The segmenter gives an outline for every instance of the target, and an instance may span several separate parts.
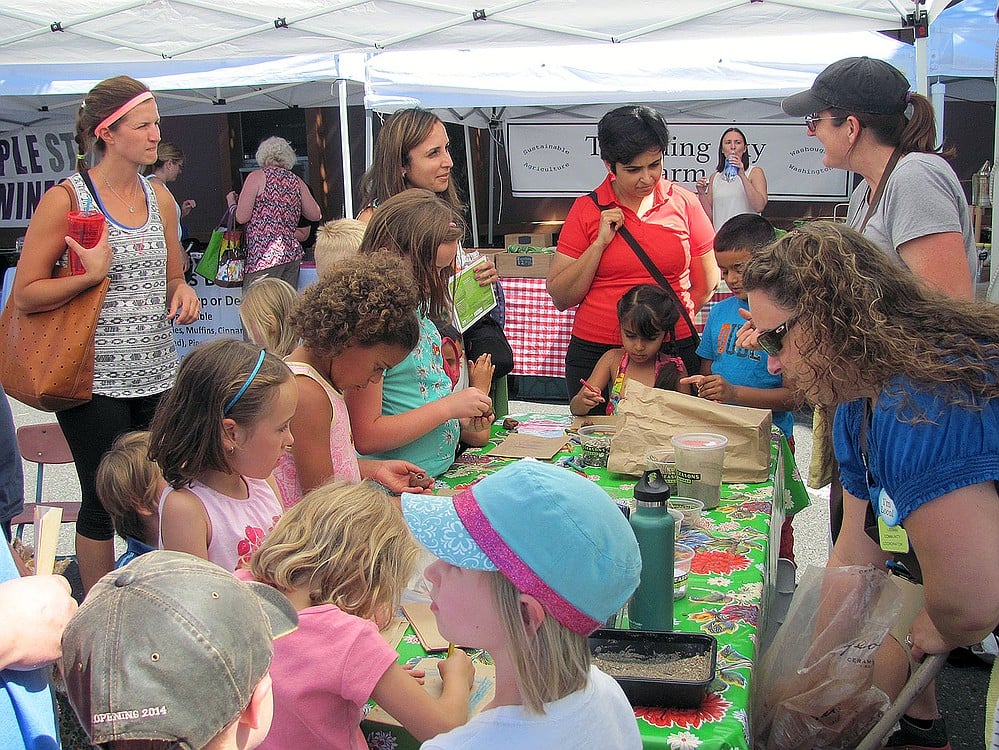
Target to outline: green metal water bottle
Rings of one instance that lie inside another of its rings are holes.
[[[674,548],[674,521],[667,508],[667,502],[670,496],[669,487],[659,469],[650,469],[645,471],[640,481],[636,484],[634,492],[636,507],[629,520],[639,545],[642,567],[639,585],[632,597],[629,606],[629,621],[631,629],[647,631],[672,631],[674,627],[673,616]]]

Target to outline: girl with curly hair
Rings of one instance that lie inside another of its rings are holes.
[[[290,426],[298,438],[290,451],[280,458],[275,474],[285,508],[299,503],[304,493],[333,478],[357,483],[364,477],[375,480],[393,492],[420,490],[419,483],[427,476],[421,467],[403,460],[358,460],[352,438],[351,424],[344,399],[346,394],[380,383],[385,372],[402,362],[417,343],[420,331],[416,310],[421,296],[412,274],[389,252],[356,257],[348,264],[340,264],[304,290],[290,318],[299,341],[285,360],[298,383],[299,403]]]
[[[360,726],[365,702],[371,697],[421,742],[466,722],[475,667],[461,648],[437,663],[444,687],[436,700],[397,661],[397,653],[377,631],[389,624],[400,603],[401,592],[416,569],[419,548],[399,510],[380,489],[368,483],[331,482],[308,493],[297,506],[288,511],[254,555],[248,568],[236,574],[281,590],[299,613],[298,628],[276,644],[271,670],[275,694],[273,723],[261,750],[299,750],[310,747],[339,748],[367,748]]]
[[[413,272],[419,291],[419,342],[402,362],[385,372],[384,380],[344,393],[359,453],[373,457],[411,460],[423,466],[431,476],[439,476],[452,465],[460,439],[471,445],[483,445],[493,413],[491,400],[482,390],[472,387],[452,392],[452,383],[445,370],[441,350],[441,337],[433,320],[449,320],[451,316],[449,285],[459,241],[464,232],[460,217],[431,191],[413,188],[391,197],[373,213],[359,251],[360,256],[387,250],[394,255],[398,272],[405,268]]]
[[[999,622],[999,377],[999,309],[992,305],[961,300],[932,289],[853,229],[830,222],[814,222],[755,252],[743,275],[760,347],[769,353],[769,369],[817,405],[838,406],[833,440],[844,489],[844,520],[829,561],[830,566],[879,564],[892,558],[883,548],[891,526],[908,552],[895,557],[924,588],[925,603],[898,642],[887,639],[878,662],[907,664],[900,647],[904,641],[915,659],[981,641]],[[903,730],[930,726],[947,742],[942,720],[903,717]],[[881,686],[892,699],[905,679],[904,666]]]

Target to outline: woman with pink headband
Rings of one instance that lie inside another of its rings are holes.
[[[76,553],[85,590],[114,566],[113,527],[97,495],[94,481],[99,460],[119,433],[146,428],[161,395],[171,387],[179,364],[170,323],[191,324],[200,315],[200,302],[183,275],[183,252],[176,232],[164,232],[164,227],[177,227],[175,202],[163,185],[153,185],[138,173],[142,167],[155,163],[160,135],[158,110],[152,94],[144,84],[124,75],[102,81],[89,92],[76,116],[77,172],[42,195],[29,226],[13,287],[13,301],[27,312],[54,309],[110,276],[111,281],[95,332],[95,363],[92,401],[56,414],[72,451],[82,490],[82,505],[77,526]],[[67,213],[76,208],[100,210],[107,220],[103,236],[96,246],[86,250],[68,235]],[[69,248],[78,255],[84,270],[75,276],[52,278],[55,267],[65,261]],[[87,156],[92,156],[97,163],[88,169]]]

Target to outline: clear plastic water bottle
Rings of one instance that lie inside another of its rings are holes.
[[[675,542],[674,531],[674,521],[667,508],[670,490],[659,468],[645,471],[641,479],[635,486],[636,509],[631,513],[629,520],[639,545],[642,567],[639,584],[631,599],[629,606],[629,624],[631,629],[647,631],[672,631],[674,627],[673,613],[674,559]]]

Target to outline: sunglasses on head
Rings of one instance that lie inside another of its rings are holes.
[[[789,319],[773,329],[760,331],[757,336],[757,342],[758,346],[771,356],[778,356],[783,346],[783,340],[790,328],[794,323],[794,319]]]
[[[841,120],[845,118],[841,117],[832,116],[828,117],[817,117],[814,113],[805,116],[804,119],[808,133],[815,133],[817,128],[816,123],[823,120]]]

